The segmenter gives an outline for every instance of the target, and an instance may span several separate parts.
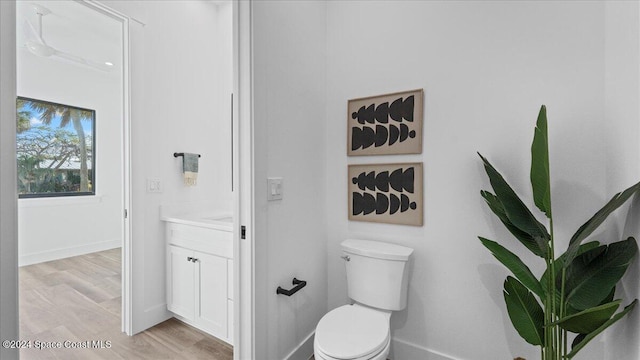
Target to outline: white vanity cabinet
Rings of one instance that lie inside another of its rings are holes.
[[[181,320],[210,334],[232,345],[233,331],[233,301],[232,297],[233,281],[233,235],[231,231],[183,224],[167,221],[166,225],[167,247],[166,255],[167,259],[167,308]]]
[[[186,259],[191,259],[194,251],[185,249],[180,247],[168,245],[167,298],[167,304],[168,310],[187,319],[193,319],[195,311],[194,303],[196,291],[195,282],[195,265]]]

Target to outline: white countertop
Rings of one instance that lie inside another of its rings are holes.
[[[229,214],[217,214],[189,213],[187,214],[167,215],[161,217],[161,220],[168,222],[201,227],[230,232],[233,232],[233,217]]]

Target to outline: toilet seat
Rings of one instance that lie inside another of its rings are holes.
[[[355,359],[348,359],[351,360],[387,360],[387,355],[389,355],[389,351],[391,348],[391,337],[386,345],[381,349],[379,353],[375,354],[370,354],[364,357],[359,358]],[[316,348],[314,348],[314,354],[316,360],[345,360],[331,357],[324,354]]]
[[[342,306],[331,311],[324,316],[317,325],[314,342],[318,351],[322,353],[322,356],[330,359],[351,360],[370,359],[378,354],[388,346],[390,341],[390,328],[389,323],[390,313],[355,304]]]
[[[377,353],[367,355],[367,356],[355,359],[347,359],[350,360],[387,360],[387,356],[390,350],[390,337],[387,344]],[[323,353],[317,349],[317,344],[314,344],[314,354],[316,360],[345,360],[343,359],[330,357]]]

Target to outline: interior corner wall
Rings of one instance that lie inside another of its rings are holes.
[[[17,211],[15,147],[16,116],[15,109],[16,87],[16,23],[15,19],[16,9],[16,1],[0,1],[0,340],[19,340],[18,307],[17,220]],[[19,358],[18,349],[9,349],[2,346],[0,350],[0,359],[12,360]]]
[[[290,359],[308,359],[313,352],[312,335],[317,323],[327,308],[327,263],[325,181],[334,174],[325,174],[325,111],[326,107],[325,66],[326,25],[325,20],[326,3],[322,1],[289,2],[285,1],[252,1],[252,44],[255,207],[254,251],[255,265],[255,352],[257,360]],[[283,200],[267,201],[267,177],[282,177],[284,185]],[[291,297],[276,294],[276,287],[291,288],[293,277],[307,281],[307,286]]]
[[[530,146],[539,107],[545,103],[548,110],[552,192],[557,247],[563,249],[573,232],[607,201],[606,141],[603,135],[605,108],[605,33],[604,2],[523,2],[375,1],[364,5],[359,1],[327,1],[327,90],[325,183],[328,235],[328,305],[330,309],[347,303],[346,282],[339,245],[345,238],[361,238],[391,242],[415,248],[409,284],[408,308],[392,315],[392,359],[475,359],[538,358],[538,348],[526,344],[512,327],[502,299],[502,284],[508,273],[477,240],[477,235],[500,241],[524,259],[539,276],[545,265],[520,245],[489,212],[478,191],[490,188],[476,151],[486,156],[533,209],[529,180]],[[346,157],[345,113],[348,99],[418,88],[425,89],[423,152],[419,155]],[[424,162],[425,225],[420,227],[347,221],[347,164],[407,162]],[[603,359],[603,339],[593,341],[581,355],[586,359]]]
[[[165,237],[163,223],[160,219],[160,208],[172,207],[196,211],[232,213],[231,174],[231,148],[230,119],[215,105],[228,106],[228,94],[219,94],[215,66],[222,63],[218,56],[224,56],[217,42],[217,6],[211,2],[202,0],[180,1],[104,1],[107,5],[135,19],[130,22],[131,92],[131,181],[132,207],[130,212],[133,268],[132,273],[133,302],[132,306],[133,332],[137,333],[164,320],[171,315],[166,311],[165,269]],[[201,154],[197,187],[187,187],[183,184],[181,159],[173,156],[173,152],[189,152]],[[161,180],[162,193],[149,193],[146,189],[148,178]]]
[[[640,6],[637,2],[609,1],[605,7],[605,115],[603,122],[606,141],[606,160],[605,167],[607,175],[606,186],[608,197],[640,181]],[[629,315],[606,332],[606,359],[615,360],[634,360],[640,357],[640,346],[638,340],[640,333],[640,312],[634,310]],[[607,223],[610,229],[608,239],[615,241],[623,240],[630,236],[640,239],[640,196],[636,196],[629,204],[615,212]],[[636,259],[627,272],[617,290],[616,297],[624,299],[623,305],[640,296],[638,280],[640,272],[640,262]]]

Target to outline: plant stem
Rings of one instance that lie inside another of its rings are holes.
[[[544,330],[545,334],[545,360],[553,360],[553,348],[554,336],[552,327],[548,326],[553,322],[553,308],[552,306],[553,300],[552,301],[553,296],[553,274],[552,261],[548,255],[546,259],[548,273],[547,284],[546,283],[547,288],[546,301],[544,302],[545,312],[545,326]]]
[[[564,299],[565,295],[565,285],[566,269],[565,265],[562,270],[561,277],[561,285],[560,314],[560,318],[564,318],[566,315],[566,304]],[[563,359],[567,355],[568,351],[567,340],[567,332],[563,330],[563,353],[562,351]]]
[[[550,284],[552,309],[551,314],[551,320],[552,322],[556,321],[557,317],[556,306],[556,292],[555,279],[556,281],[555,257],[554,234],[553,219],[554,218],[550,217],[550,266],[551,268],[549,280]],[[560,347],[560,334],[558,330],[559,329],[558,325],[553,325],[553,332],[554,358],[558,358]]]

